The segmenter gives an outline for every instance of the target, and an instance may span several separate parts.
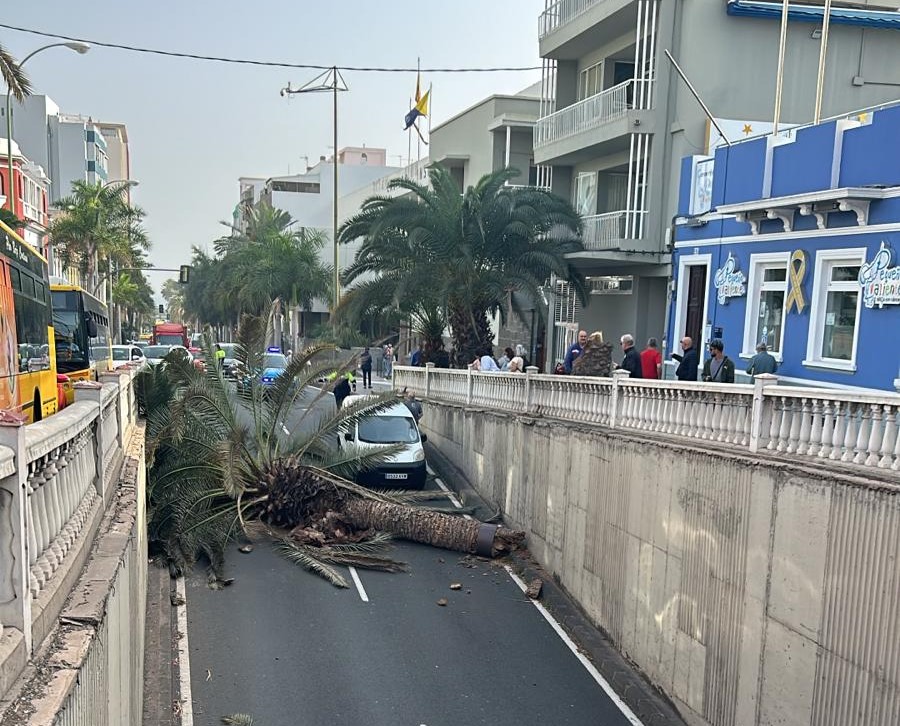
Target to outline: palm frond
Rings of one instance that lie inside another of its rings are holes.
[[[289,561],[325,579],[335,586],[341,588],[349,588],[349,584],[343,576],[331,566],[314,555],[310,548],[283,540],[275,545],[275,550]]]
[[[229,726],[253,726],[254,720],[252,715],[237,713],[221,717],[221,722]]]

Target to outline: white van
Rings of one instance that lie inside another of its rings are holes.
[[[354,426],[352,431],[343,431],[340,440],[342,446],[353,445],[369,449],[399,444],[406,445],[403,450],[391,457],[389,461],[377,468],[357,474],[357,483],[369,486],[383,486],[408,489],[423,489],[426,481],[426,464],[423,444],[428,438],[419,431],[415,418],[405,404],[399,403],[364,418]],[[349,396],[343,401],[342,407],[353,405],[368,396]]]

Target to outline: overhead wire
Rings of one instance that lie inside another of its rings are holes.
[[[437,68],[354,66],[329,64],[325,65],[306,63],[293,63],[281,61],[267,61],[173,51],[107,42],[55,33],[3,23],[0,23],[0,28],[63,41],[87,43],[94,46],[145,54],[204,61],[266,67],[317,70],[326,71],[336,67],[340,70],[350,72],[391,73],[480,73],[503,72],[520,72],[541,70],[541,66],[516,66]]]

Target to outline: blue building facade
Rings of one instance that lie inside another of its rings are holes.
[[[683,160],[673,259],[674,281],[668,321],[668,351],[679,352],[682,336],[690,336],[705,354],[710,338],[721,338],[738,371],[746,369],[758,343],[765,342],[779,363],[778,374],[790,383],[854,389],[900,390],[900,104],[869,114],[798,129],[785,137],[769,136],[717,149],[714,157],[690,157]]]

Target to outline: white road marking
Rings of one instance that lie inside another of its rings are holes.
[[[459,500],[444,483],[441,478],[437,477],[435,479],[436,484],[448,495],[449,500],[453,503],[456,508],[461,509],[462,505]],[[463,517],[470,520],[474,518],[470,514],[464,514]]]
[[[591,676],[605,692],[629,722],[635,726],[643,726],[643,724],[624,701],[618,695],[590,661],[582,654],[566,632],[541,603],[532,599],[532,603],[585,668]],[[528,587],[514,572],[509,565],[504,566],[511,578],[524,593]]]
[[[178,650],[179,674],[181,709],[181,726],[193,726],[193,711],[191,685],[190,662],[188,639],[187,604],[186,595],[185,580],[183,576],[176,579],[176,595],[183,604],[176,606],[177,614]]]
[[[283,422],[281,426],[284,433],[285,434],[289,436],[290,434],[290,432],[284,424],[283,425]]]
[[[369,598],[365,590],[355,567],[350,566],[349,569],[352,579],[356,587],[360,597],[363,602],[369,602]]]

